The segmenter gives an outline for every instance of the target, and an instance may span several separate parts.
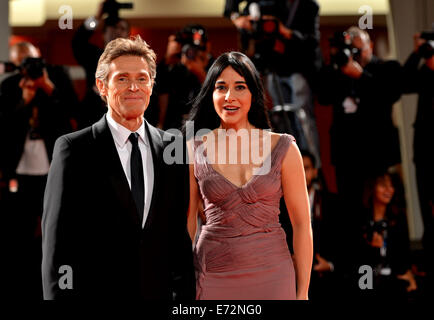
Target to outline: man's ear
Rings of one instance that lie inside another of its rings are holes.
[[[107,96],[107,87],[105,83],[101,80],[100,79],[96,79],[96,85],[101,96]]]

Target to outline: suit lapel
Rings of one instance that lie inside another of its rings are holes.
[[[105,114],[104,117],[92,126],[92,130],[93,136],[96,142],[97,154],[101,158],[100,162],[116,195],[118,200],[126,210],[126,213],[119,213],[122,214],[127,214],[134,224],[141,228],[141,222],[139,219],[129,185],[120,161],[118,153],[111,133],[107,123]]]

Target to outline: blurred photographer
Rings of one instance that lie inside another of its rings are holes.
[[[315,164],[315,156],[309,152],[304,150],[300,150],[302,157],[310,204],[314,251],[314,258],[309,289],[309,299],[314,300],[335,299],[340,293],[340,269],[338,260],[341,246],[340,244],[341,240],[339,236],[341,228],[345,228],[349,226],[341,224],[341,212],[337,195],[328,191],[325,184],[320,171]]]
[[[373,55],[373,44],[367,32],[351,26],[347,31],[335,34],[330,40],[331,54],[331,64],[322,69],[320,79],[319,102],[323,105],[333,105],[333,119],[330,131],[332,162],[335,166],[338,191],[350,209],[360,206],[364,179],[372,172],[383,171],[390,167],[400,163],[400,150],[398,132],[392,121],[392,106],[400,97],[402,89],[402,69],[398,61],[383,61]]]
[[[315,155],[316,163],[320,164],[318,137],[314,114],[312,91],[316,75],[322,63],[319,47],[319,7],[316,0],[291,0],[287,1],[271,0],[246,1],[234,0],[226,0],[224,15],[232,20],[240,34],[241,50],[249,56],[263,75],[267,89],[272,99],[273,105],[270,118],[275,131],[280,132],[288,132],[294,135],[300,148],[308,150]],[[243,8],[239,7],[244,3],[248,4]]]
[[[363,197],[364,208],[361,223],[360,245],[357,251],[359,265],[370,265],[374,270],[374,277],[373,290],[358,290],[360,294],[372,294],[374,299],[383,298],[389,299],[394,298],[403,300],[408,299],[407,292],[417,290],[417,283],[411,270],[410,251],[410,245],[405,210],[405,206],[402,206],[403,199],[397,199],[403,195],[398,192],[399,178],[383,172],[372,173],[366,182]],[[360,277],[359,273],[356,277]]]
[[[157,65],[156,93],[159,109],[158,122],[157,126],[165,130],[172,128],[180,129],[188,115],[191,107],[190,102],[198,93],[205,79],[208,67],[212,61],[212,57],[210,53],[210,44],[206,29],[202,25],[196,24],[192,24],[186,26],[175,34],[169,36],[166,53],[164,59]]]
[[[100,97],[97,89],[95,85],[95,73],[99,57],[103,52],[104,48],[92,43],[91,39],[96,32],[102,29],[102,37],[101,41],[104,47],[110,41],[117,38],[128,38],[130,34],[130,27],[127,21],[119,17],[119,9],[132,9],[132,3],[120,3],[114,0],[105,0],[100,3],[98,9],[97,14],[86,19],[82,25],[77,30],[72,40],[72,48],[74,56],[78,63],[84,68],[86,75],[86,94],[81,104],[79,122],[79,127],[83,128],[97,121],[106,113],[107,109]]]
[[[434,31],[418,33],[414,35],[414,50],[408,58],[404,66],[406,83],[405,91],[408,93],[413,92],[418,93],[418,102],[416,118],[414,125],[414,139],[413,143],[414,153],[414,159],[418,189],[420,207],[424,224],[424,231],[423,242],[427,261],[431,262],[431,266],[427,266],[427,270],[433,270],[432,261],[434,250],[434,190],[433,186],[434,176],[434,159],[432,151],[432,138],[434,135],[434,129],[433,125],[434,121]]]
[[[0,85],[0,148],[2,155],[0,159],[0,168],[8,188],[5,198],[7,203],[3,218],[7,219],[8,232],[12,232],[9,239],[14,244],[17,256],[7,260],[12,270],[12,274],[21,273],[20,277],[12,279],[17,282],[23,281],[22,286],[31,299],[41,297],[40,262],[40,234],[39,220],[42,214],[42,207],[43,195],[55,140],[61,135],[71,131],[71,114],[76,102],[76,96],[69,77],[62,67],[47,65],[41,57],[38,49],[29,42],[20,42],[10,48],[10,62],[2,64],[8,66],[10,71],[15,68],[15,73],[6,78]]]

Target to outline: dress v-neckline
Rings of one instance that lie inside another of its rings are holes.
[[[207,157],[206,159],[206,163],[211,169],[213,171],[223,178],[224,180],[237,189],[242,189],[246,187],[255,180],[256,176],[257,177],[262,175],[255,174],[257,175],[253,174],[252,175],[249,180],[240,186],[237,185],[231,181],[221,173],[214,168],[212,164],[209,163]],[[278,146],[282,139],[283,133],[279,138],[274,147],[259,167],[260,169],[268,159],[269,158],[271,158]],[[269,160],[272,161],[272,159]]]

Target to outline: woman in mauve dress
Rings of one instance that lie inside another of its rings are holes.
[[[202,226],[194,251],[196,272],[197,300],[256,300],[307,299],[312,259],[312,234],[302,158],[293,137],[286,134],[271,133],[264,101],[264,91],[258,72],[248,57],[238,52],[223,53],[211,67],[201,90],[194,103],[189,120],[194,122],[187,123],[184,128],[187,136],[190,164],[190,203],[188,213],[188,226],[191,239],[195,238],[197,226],[197,213],[202,200],[206,223]],[[293,229],[293,242],[294,252],[292,256],[287,246],[285,233],[279,222],[279,202],[282,195],[285,199]]]

